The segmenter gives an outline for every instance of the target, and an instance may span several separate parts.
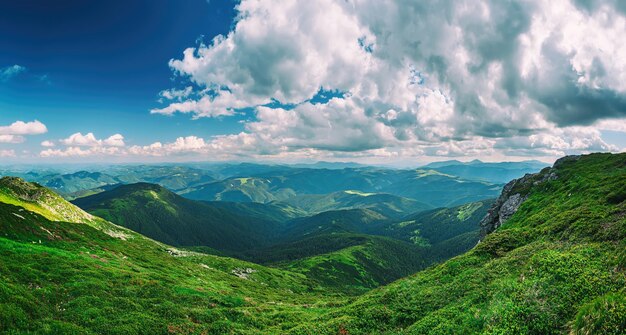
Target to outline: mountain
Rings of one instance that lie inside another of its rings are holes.
[[[230,211],[225,208],[191,200],[182,197],[158,185],[145,183],[139,183],[120,186],[112,190],[75,200],[74,204],[93,214],[147,236],[168,244],[179,246],[206,246],[222,251],[239,251],[264,245],[279,225],[278,222]]]
[[[238,256],[245,259],[264,264],[269,264],[295,272],[299,272],[326,286],[333,286],[345,292],[360,292],[380,286],[425,268],[435,263],[462,254],[475,246],[478,241],[480,227],[479,224],[493,200],[456,207],[425,211],[408,216],[404,222],[394,222],[374,211],[367,209],[338,210],[325,212],[309,217],[295,219],[287,223],[281,232],[277,243],[264,248],[250,250]]]
[[[413,244],[394,239],[378,236],[341,233],[326,235],[318,235],[292,244],[282,245],[274,250],[288,250],[298,244],[305,244],[313,246],[324,245],[324,240],[335,238],[346,246],[337,250],[274,265],[293,272],[300,273],[326,287],[331,287],[340,291],[360,293],[380,286],[413,273],[429,265],[425,250]],[[352,245],[346,245],[345,240],[352,242]]]
[[[389,194],[379,193],[367,193],[349,190],[322,195],[298,195],[282,201],[288,204],[314,214],[332,210],[351,209],[369,209],[388,217],[397,217],[406,215],[406,213],[411,213],[432,208],[432,207],[414,200]]]
[[[279,188],[273,187],[271,179],[251,177],[244,177],[240,178],[233,178],[207,184],[183,191],[181,194],[187,198],[196,200],[217,201],[242,202],[256,202],[265,203],[274,201],[287,199],[296,195],[295,191],[291,189]]]
[[[297,164],[289,165],[290,167],[311,168],[336,169],[353,168],[364,168],[369,166],[365,165],[354,162],[336,162],[318,161],[318,162],[307,164]]]
[[[348,232],[355,233],[370,233],[376,230],[378,226],[390,219],[370,209],[351,209],[349,210],[339,210],[323,212],[313,216],[295,219],[285,224],[280,234],[281,240],[286,241],[291,241],[318,235]]]
[[[338,334],[372,334],[377,333],[424,334],[623,334],[626,330],[626,219],[626,154],[593,154],[561,158],[552,167],[509,183],[481,223],[483,239],[478,246],[467,253],[357,298],[354,302],[312,321],[304,323],[291,330],[289,334]]]
[[[345,300],[339,296],[324,295],[316,288],[320,286],[299,274],[233,259],[192,252],[168,246],[85,213],[45,188],[16,179],[1,179],[2,195],[0,205],[0,334],[197,334],[254,333],[280,334],[303,320],[311,319]],[[59,213],[66,213],[67,218],[86,218],[97,221],[98,225],[56,220]],[[47,208],[59,209],[52,213]]]
[[[293,219],[309,215],[307,212],[299,208],[291,206],[287,204],[279,202],[266,203],[246,202],[242,202],[213,201],[205,203],[215,208],[219,208],[248,217],[256,218],[263,221],[286,222]]]
[[[493,198],[450,208],[442,208],[424,211],[409,215],[398,222],[394,222],[385,226],[381,233],[394,238],[411,242],[419,246],[429,247],[428,258],[433,261],[445,260],[468,251],[479,242],[480,223],[494,202]]]
[[[87,223],[94,223],[96,219],[68,202],[58,195],[50,190],[36,183],[29,183],[20,178],[12,177],[2,177],[0,180],[0,202],[8,204],[21,206],[25,209],[43,216],[50,220]]]
[[[128,184],[142,182],[158,184],[172,190],[180,190],[213,181],[212,172],[196,168],[184,166],[134,165],[128,166],[122,165],[111,167],[103,167],[101,171],[90,171],[82,170],[68,173],[60,171],[46,170],[29,171],[28,173],[16,173],[28,181],[36,182],[55,191],[68,199],[73,199],[101,192],[121,184]],[[10,174],[10,171],[2,171],[2,174]]]
[[[321,164],[306,166],[267,165],[246,163],[236,164],[204,164],[196,163],[183,165],[136,165],[92,166],[76,172],[66,172],[69,168],[61,170],[49,170],[45,169],[16,173],[30,181],[35,182],[52,189],[66,198],[71,200],[109,190],[117,185],[143,182],[157,184],[193,200],[267,203],[277,201],[284,201],[299,195],[321,195],[352,190],[363,193],[383,193],[411,199],[433,207],[446,207],[497,196],[504,178],[500,178],[497,183],[470,173],[468,178],[430,168],[407,170],[364,166],[349,164]],[[4,174],[11,173],[7,169]]]
[[[284,257],[288,250],[316,255],[278,261],[268,267],[231,258],[209,255],[165,245],[86,213],[44,187],[11,177],[0,180],[0,333],[17,334],[353,334],[620,334],[626,333],[626,155],[596,154],[562,158],[551,167],[508,183],[480,222],[481,242],[470,251],[419,272],[357,296],[349,289],[370,286],[372,280],[387,281],[386,274],[399,273],[379,256],[395,255],[387,260],[404,268],[405,260],[419,254],[411,251],[423,247],[395,239],[345,232],[323,234],[293,241],[290,249],[274,250]],[[471,204],[466,208],[446,211],[440,227],[445,231],[456,222],[465,223],[483,209]],[[393,227],[397,220],[375,227]],[[323,249],[318,252],[307,251],[317,245]]]
[[[411,198],[434,207],[449,207],[495,197],[501,191],[501,185],[483,181],[472,181],[432,170],[417,169],[399,172],[399,177],[396,181],[382,188],[380,192],[384,192],[408,198]]]
[[[47,176],[39,180],[42,184],[44,186],[62,194],[71,194],[77,192],[96,188],[108,185],[120,183],[120,181],[113,176],[99,172],[78,171],[78,172],[67,174],[63,174]]]
[[[509,162],[487,163],[476,160],[465,163],[459,161],[453,160],[452,161],[438,162],[432,163],[427,165],[422,168],[435,170],[445,174],[457,176],[465,179],[486,181],[494,183],[505,183],[513,179],[521,177],[526,174],[531,173],[535,173],[548,166],[548,164],[538,161]]]
[[[446,207],[497,196],[502,185],[483,181],[473,181],[431,170],[398,170],[374,168],[364,168],[324,169],[290,168],[283,168],[253,175],[235,177],[190,188],[179,192],[183,196],[194,200],[215,201],[260,202],[285,201],[299,195],[319,195],[352,190],[363,194],[372,193],[385,193],[414,200],[432,207]]]
[[[121,165],[111,167],[105,170],[105,172],[116,177],[119,182],[125,184],[129,184],[143,182],[161,185],[166,188],[175,191],[181,190],[215,180],[213,171],[188,166],[172,165]]]

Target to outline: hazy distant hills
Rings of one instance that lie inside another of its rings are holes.
[[[318,195],[297,195],[284,200],[284,202],[293,206],[303,209],[309,213],[314,214],[332,210],[351,209],[357,208],[370,209],[374,211],[390,218],[394,218],[403,216],[407,213],[412,213],[432,208],[432,206],[411,199],[384,193],[367,193],[351,190],[345,190],[328,194]]]
[[[467,179],[476,180],[481,180],[494,183],[505,183],[513,179],[518,178],[528,173],[535,173],[548,166],[548,164],[538,161],[509,162],[487,163],[477,160],[465,163],[455,160],[450,161],[436,162],[424,166],[421,168],[435,170],[447,174],[456,176]]]
[[[449,161],[433,163],[417,169],[396,169],[366,166],[354,163],[342,163],[320,162],[312,164],[286,165],[269,165],[248,163],[232,164],[129,165],[117,165],[105,167],[92,167],[74,172],[64,172],[71,168],[59,169],[30,167],[0,170],[0,175],[19,176],[50,188],[69,199],[90,195],[109,189],[113,185],[143,182],[158,184],[192,199],[212,201],[262,202],[281,201],[299,194],[326,194],[348,190],[355,190],[368,193],[385,193],[413,199],[436,207],[458,204],[496,195],[500,185],[513,178],[520,177],[526,173],[539,171],[545,164],[536,161],[501,163],[494,163]],[[445,199],[432,190],[441,189],[439,185],[447,189]],[[454,188],[458,195],[450,194],[450,188]],[[432,201],[423,201],[426,197]]]
[[[326,195],[330,193],[349,191],[364,193],[383,193],[411,199],[430,207],[450,206],[497,196],[502,185],[481,181],[473,181],[446,174],[433,170],[395,170],[371,168],[363,169],[353,169],[349,168],[337,170],[321,169],[293,169],[262,173],[249,177],[237,177],[193,187],[179,193],[184,196],[196,200],[216,201],[259,202],[286,201],[300,195]]]

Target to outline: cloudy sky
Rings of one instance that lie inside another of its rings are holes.
[[[328,160],[407,164],[446,159],[480,159],[492,161],[535,159],[550,161],[562,155],[601,151],[621,152],[626,146],[626,2],[619,0],[465,0],[421,0],[405,1],[355,0],[129,1],[26,1],[0,3],[0,156],[4,162],[94,162],[223,160],[302,161]]]

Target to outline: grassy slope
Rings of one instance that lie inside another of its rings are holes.
[[[190,246],[208,246],[218,250],[191,249],[212,254],[223,252],[240,258],[265,264],[271,263],[275,266],[304,274],[324,286],[343,292],[355,293],[374,288],[417,271],[431,262],[424,249],[403,241],[380,237],[358,235],[375,229],[375,224],[388,219],[370,209],[347,210],[326,212],[315,216],[291,221],[283,232],[276,225],[269,224],[263,219],[278,218],[293,214],[291,208],[268,204],[214,203],[201,203],[182,198],[156,185],[136,184],[123,186],[114,190],[79,200],[75,202],[92,213],[166,243]],[[253,226],[237,230],[237,226],[248,221]],[[235,215],[229,213],[249,213],[253,219]],[[268,227],[264,230],[252,229],[264,225]],[[267,246],[280,240],[280,244]]]
[[[233,212],[239,213],[248,217],[252,217],[267,221],[284,222],[295,218],[307,216],[309,214],[298,208],[279,202],[266,203],[246,202],[211,201],[206,203],[213,207],[220,208]]]
[[[334,286],[344,291],[359,292],[386,284],[392,281],[420,270],[436,262],[448,259],[465,252],[477,244],[479,233],[479,223],[492,201],[466,204],[455,208],[434,210],[412,215],[402,222],[389,224],[386,218],[375,212],[365,209],[329,211],[311,217],[294,220],[288,224],[282,235],[285,242],[268,247],[249,251],[240,257],[262,263],[271,263],[304,274],[328,286]],[[394,238],[389,238],[364,234],[390,235]]]
[[[393,239],[377,236],[348,234],[344,233],[318,236],[312,239],[306,239],[307,243],[319,243],[315,240],[327,238],[340,237],[341,242],[357,240],[359,242],[351,246],[346,245],[339,250],[277,264],[282,268],[303,274],[324,286],[334,288],[344,292],[361,293],[413,273],[423,268],[426,264],[425,250],[412,244]]]
[[[205,246],[224,251],[239,251],[262,245],[266,242],[264,238],[277,228],[278,223],[254,216],[244,216],[230,210],[183,198],[157,185],[142,183],[137,184],[123,185],[115,189],[88,197],[75,200],[76,204],[91,213],[165,243],[181,246]]]
[[[334,311],[313,322],[302,325],[292,330],[292,334],[462,334],[621,334],[626,333],[626,202],[626,155],[593,154],[574,161],[566,162],[557,168],[558,179],[528,187],[529,198],[503,227],[491,234],[475,249],[440,265],[362,296],[351,305]]]
[[[388,221],[388,218],[374,211],[367,209],[351,209],[347,210],[341,210],[329,211],[308,217],[295,219],[286,224],[280,235],[283,241],[292,241],[313,236],[325,234],[348,232],[357,233],[369,233],[376,229],[382,222]]]
[[[404,218],[399,222],[395,222],[384,227],[382,234],[399,239],[409,241],[415,244],[430,248],[428,255],[432,261],[444,260],[463,253],[474,247],[479,239],[480,222],[492,204],[494,200],[484,200],[450,208],[442,208],[415,213]]]
[[[370,209],[388,217],[399,217],[409,213],[433,208],[430,206],[411,199],[395,196],[390,194],[374,193],[365,193],[357,191],[341,191],[323,195],[299,195],[285,200],[285,202],[291,205],[302,209],[312,214],[333,210],[350,209]]]
[[[182,194],[187,198],[196,200],[213,201],[246,202],[258,202],[265,203],[278,200],[283,200],[296,195],[292,189],[276,189],[272,188],[272,180],[263,178],[253,178],[247,177],[245,178],[232,178],[220,181],[210,183],[186,190]]]
[[[269,268],[234,259],[180,251],[103,221],[97,229],[87,224],[52,221],[22,207],[1,202],[0,208],[0,333],[67,334],[174,334],[279,333],[327,310],[340,299],[326,296],[321,302],[317,293],[308,293],[315,286],[301,275],[281,270]],[[231,272],[251,268],[247,279],[238,278]],[[20,199],[12,198],[14,203],[20,203]]]

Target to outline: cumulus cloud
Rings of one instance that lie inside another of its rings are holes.
[[[47,132],[47,128],[44,124],[36,120],[29,122],[17,121],[7,126],[0,126],[0,143],[6,143],[15,144],[22,143],[26,141],[26,137],[25,136],[42,134]]]
[[[186,49],[181,58],[168,63],[175,73],[188,79],[201,89],[192,93],[189,86],[180,91],[164,91],[160,95],[175,102],[151,112],[157,114],[189,113],[194,118],[232,115],[235,109],[247,107],[255,108],[257,118],[245,124],[245,133],[212,139],[211,144],[224,146],[226,141],[255,143],[261,152],[296,151],[305,149],[344,152],[383,150],[399,153],[405,149],[419,147],[418,152],[435,155],[458,155],[478,153],[535,151],[539,154],[589,150],[617,150],[602,141],[595,125],[626,117],[626,44],[616,42],[626,35],[625,7],[618,0],[499,1],[455,1],[389,2],[372,0],[330,1],[294,1],[279,4],[268,0],[243,0],[237,7],[239,13],[232,31],[225,36],[218,36],[209,43]],[[312,100],[322,90],[345,92],[345,96],[318,103]],[[555,139],[563,136],[567,145],[557,144]],[[282,108],[289,103],[294,108]]]
[[[47,149],[40,152],[40,156],[45,158],[52,157],[83,157],[100,156],[123,155],[124,152],[118,147],[90,147],[86,148],[82,147],[68,147],[64,149]]]
[[[43,134],[47,132],[47,128],[44,124],[37,120],[29,122],[17,121],[8,126],[0,126],[0,135],[34,135]]]
[[[218,96],[204,96],[197,100],[190,99],[179,102],[173,103],[163,108],[150,110],[152,114],[172,115],[176,113],[191,113],[195,118],[204,117],[230,116],[234,114],[234,109],[244,107],[246,105],[233,99],[231,93],[224,93]]]
[[[79,132],[71,135],[68,138],[60,140],[60,144],[61,143],[67,146],[88,147],[112,146],[117,147],[121,147],[125,145],[124,141],[124,137],[120,134],[116,134],[109,137],[103,140],[97,139],[95,135],[91,132],[84,135]]]
[[[204,139],[194,136],[188,136],[186,137],[179,137],[174,142],[163,144],[160,142],[156,142],[150,145],[144,146],[133,146],[128,149],[128,153],[132,155],[149,156],[167,156],[173,154],[206,153],[208,148]]]
[[[124,136],[120,134],[115,134],[105,139],[99,139],[92,133],[83,134],[79,132],[71,135],[67,138],[57,141],[66,148],[52,149],[56,144],[51,141],[45,141],[40,144],[50,149],[41,150],[40,156],[45,158],[50,157],[81,157],[117,155],[122,156],[126,155]]]
[[[25,139],[23,136],[15,135],[4,134],[6,135],[0,135],[0,143],[22,143],[26,140]]]
[[[123,135],[119,134],[115,134],[103,140],[103,144],[107,146],[120,147],[121,147],[125,146],[124,137]]]

